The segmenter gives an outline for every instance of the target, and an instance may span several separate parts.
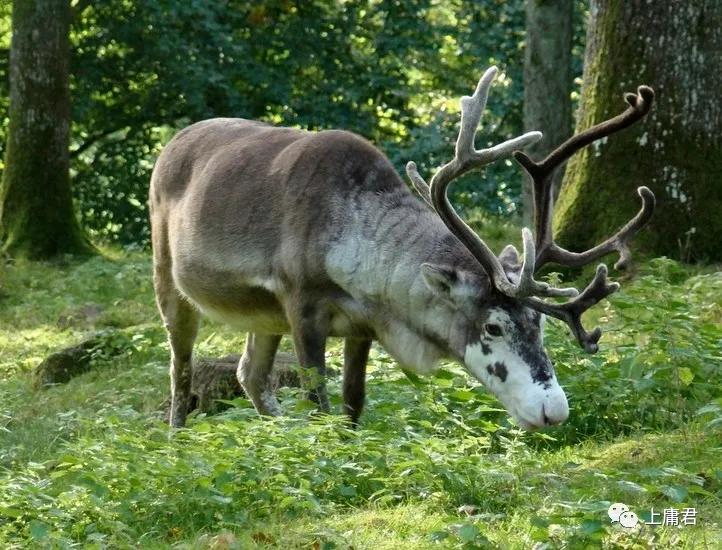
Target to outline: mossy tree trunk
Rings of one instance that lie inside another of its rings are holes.
[[[13,2],[12,21],[12,41],[10,59],[10,100],[8,138],[0,198],[0,233],[5,251],[13,255],[40,258],[50,257],[63,253],[88,253],[90,248],[83,236],[74,214],[69,179],[69,128],[70,124],[69,69],[70,0],[23,0]]]
[[[586,248],[600,241],[627,220],[639,206],[634,189],[641,184],[650,187],[657,197],[657,210],[651,224],[636,240],[646,252],[686,260],[722,260],[722,103],[722,3],[716,0],[650,2],[646,0],[592,0],[586,50],[583,87],[577,126],[581,130],[622,111],[626,106],[622,98],[624,91],[635,91],[638,84],[648,84],[655,89],[657,101],[648,117],[640,123],[582,151],[569,161],[557,208],[556,230],[559,242],[575,250]]]
[[[544,135],[541,141],[526,149],[532,158],[544,158],[554,147],[568,138],[572,127],[571,105],[572,73],[572,22],[574,6],[573,0],[526,0],[526,45],[524,65],[524,123],[525,131],[541,130]],[[531,226],[533,211],[532,183],[529,177],[525,177],[522,197],[524,225]],[[559,170],[554,176],[558,190],[564,170]]]

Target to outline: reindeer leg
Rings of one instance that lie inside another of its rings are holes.
[[[237,372],[237,377],[246,394],[252,402],[256,410],[260,415],[271,416],[277,416],[281,414],[280,407],[271,387],[270,378],[274,359],[281,337],[280,335],[272,335],[249,333],[247,337],[245,350],[240,360]]]
[[[354,427],[358,426],[358,420],[363,410],[365,398],[365,383],[366,367],[371,343],[370,339],[349,337],[345,339],[344,356],[343,389],[344,412],[348,415]]]
[[[176,428],[184,426],[191,402],[192,358],[192,352],[198,329],[200,317],[198,312],[183,298],[173,284],[169,270],[165,270],[162,265],[155,264],[154,281],[157,303],[167,331],[171,354],[170,374],[171,386],[170,426]]]
[[[325,359],[325,349],[328,332],[328,315],[317,303],[307,298],[302,301],[294,301],[287,309],[287,315],[291,329],[294,345],[299,363],[302,369],[302,385],[308,389],[308,398],[316,404],[321,412],[329,412],[330,409],[325,381],[326,372]]]

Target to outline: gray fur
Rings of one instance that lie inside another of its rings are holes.
[[[304,132],[241,119],[211,119],[190,126],[174,137],[158,158],[151,181],[150,198],[154,261],[154,278],[158,305],[168,331],[172,353],[171,378],[172,391],[171,426],[183,426],[189,401],[191,353],[200,313],[250,332],[237,375],[260,414],[275,415],[281,411],[268,389],[268,377],[279,336],[291,333],[311,397],[322,411],[329,409],[324,380],[326,339],[330,336],[347,337],[344,391],[345,409],[355,422],[363,405],[363,377],[370,339],[378,339],[401,364],[422,373],[434,371],[443,357],[464,361],[470,344],[479,341],[489,308],[522,308],[491,291],[487,273],[433,211],[413,196],[384,155],[362,138],[344,131]],[[510,311],[510,332],[528,330],[529,318]],[[438,287],[428,281],[428,273],[441,273]],[[534,426],[541,422],[536,411],[527,424]],[[540,345],[529,348],[544,354]],[[495,360],[490,348],[487,363]]]

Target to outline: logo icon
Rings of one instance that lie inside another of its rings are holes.
[[[627,528],[635,528],[639,521],[638,516],[634,512],[630,511],[624,511],[619,517],[619,522],[622,527]]]
[[[629,511],[629,507],[623,503],[615,503],[610,506],[608,510],[608,514],[612,522],[613,523],[618,522],[622,513]]]

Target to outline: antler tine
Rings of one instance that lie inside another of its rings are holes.
[[[538,311],[566,322],[582,348],[589,353],[596,353],[598,349],[598,342],[601,336],[601,330],[597,327],[590,333],[585,330],[581,321],[581,317],[584,312],[619,289],[619,283],[607,283],[607,277],[608,271],[606,265],[600,264],[597,268],[595,276],[589,285],[574,299],[562,304],[553,304],[534,298],[525,298],[524,302],[530,307]]]
[[[574,297],[579,294],[578,290],[574,288],[555,288],[544,282],[536,281],[533,277],[536,270],[535,264],[536,253],[534,239],[531,232],[527,227],[522,229],[523,252],[524,258],[520,272],[520,279],[516,286],[516,297],[543,296]]]
[[[421,177],[414,162],[407,163],[406,171],[414,187],[424,200],[432,206],[447,226],[461,241],[480,263],[488,274],[494,286],[501,292],[511,297],[519,297],[531,295],[546,296],[573,296],[577,294],[575,289],[557,289],[533,279],[535,256],[533,240],[527,229],[524,234],[525,260],[520,281],[516,285],[510,282],[499,260],[486,244],[458,215],[448,200],[447,189],[452,180],[473,168],[486,165],[540,139],[541,132],[530,132],[487,149],[475,150],[474,139],[488,95],[490,87],[497,73],[497,67],[490,67],[479,80],[474,95],[461,97],[461,121],[459,134],[456,142],[454,158],[440,168],[432,178],[430,185]]]
[[[624,97],[629,106],[625,111],[614,117],[589,128],[573,136],[561,144],[544,159],[539,162],[535,162],[522,152],[515,153],[514,158],[536,179],[540,179],[550,173],[577,151],[597,140],[628,127],[647,115],[651,108],[655,95],[652,88],[645,85],[638,86],[637,94],[626,93]]]
[[[543,256],[537,259],[541,264],[551,262],[572,267],[583,266],[616,250],[620,256],[614,267],[619,270],[626,268],[631,260],[631,252],[629,248],[629,242],[650,220],[654,211],[656,200],[654,195],[650,189],[644,186],[640,186],[637,191],[642,200],[642,205],[638,213],[624,226],[615,234],[591,249],[578,253],[569,251],[552,242],[543,252]]]
[[[472,96],[462,96],[461,101],[461,116],[460,129],[455,148],[455,157],[438,171],[432,179],[431,186],[436,182],[440,185],[449,182],[472,168],[486,165],[540,140],[542,136],[541,132],[529,132],[490,148],[479,150],[475,149],[474,140],[487,99],[490,88],[498,72],[497,67],[492,66],[482,75]]]
[[[430,189],[427,183],[419,173],[415,162],[409,161],[406,166],[406,172],[415,190],[424,201],[429,206],[433,209],[433,206],[431,200]]]
[[[637,94],[625,93],[625,101],[630,105],[624,112],[573,136],[558,147],[543,160],[537,163],[522,152],[515,152],[514,157],[530,175],[534,184],[534,204],[537,253],[536,259],[537,269],[550,261],[561,265],[580,266],[593,261],[616,249],[620,254],[620,260],[614,266],[619,269],[624,268],[631,258],[628,243],[634,236],[650,219],[654,209],[654,196],[648,188],[641,186],[638,190],[643,202],[642,207],[639,213],[616,234],[601,244],[583,253],[575,253],[564,250],[554,243],[552,231],[553,201],[553,180],[551,176],[555,169],[577,151],[592,142],[628,127],[642,118],[650,111],[654,98],[654,91],[649,86],[638,86]]]
[[[493,65],[481,76],[473,96],[462,96],[461,101],[461,120],[459,134],[456,141],[454,158],[439,169],[432,178],[431,185],[448,185],[451,181],[475,167],[480,167],[491,163],[541,139],[541,132],[529,132],[490,148],[479,150],[475,149],[474,140],[487,99],[490,87],[499,70]],[[411,161],[406,165],[407,174],[416,190],[427,202],[431,202],[430,185],[419,175],[415,162]]]

